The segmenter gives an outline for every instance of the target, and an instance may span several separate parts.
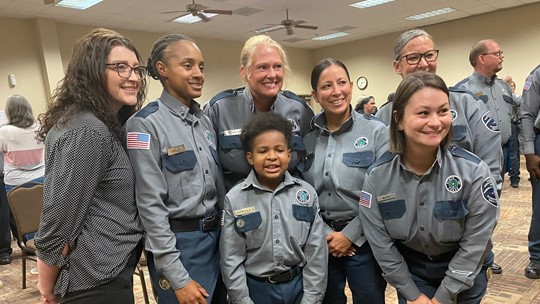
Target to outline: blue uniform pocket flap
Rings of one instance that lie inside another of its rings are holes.
[[[464,219],[469,212],[464,201],[436,201],[434,208],[434,213],[436,217],[440,220],[453,220]]]
[[[220,163],[218,162],[219,158],[218,155],[217,150],[215,150],[211,145],[209,148],[212,156],[216,164]]]
[[[219,136],[219,145],[224,149],[243,149],[242,144],[240,139],[240,135],[232,135],[226,136],[222,134],[220,135]]]
[[[308,222],[312,223],[315,217],[315,212],[311,206],[292,205],[293,210],[293,214],[296,219],[300,221]]]
[[[379,210],[382,218],[384,220],[388,220],[401,218],[404,214],[406,210],[405,201],[406,200],[396,200],[394,201],[390,201],[383,203],[378,203]]]
[[[192,170],[197,162],[196,156],[193,150],[186,150],[186,151],[176,154],[170,156],[166,155],[163,158],[163,163],[166,169],[173,173],[176,173],[187,170]]]
[[[293,135],[291,139],[291,150],[294,151],[303,151],[305,150],[305,146],[303,141],[301,137],[296,135]]]
[[[452,128],[453,128],[454,140],[459,141],[464,140],[466,137],[467,131],[467,127],[462,125],[453,125]]]
[[[489,99],[487,95],[479,95],[481,96],[476,96],[485,103],[487,103]]]
[[[503,95],[503,99],[506,100],[504,101],[510,104],[514,104],[514,100],[513,97],[507,95]]]
[[[259,227],[262,222],[262,217],[260,213],[261,212],[256,212],[252,213],[235,217],[235,222],[234,227],[238,234],[243,233],[244,233],[255,229]]]
[[[375,153],[372,151],[364,151],[360,152],[348,153],[343,153],[342,160],[343,163],[349,167],[353,167],[366,168],[370,166],[375,160]]]
[[[311,154],[306,156],[303,160],[299,161],[296,167],[299,172],[303,173],[308,171],[311,167],[313,163],[314,159],[314,155],[313,153]]]

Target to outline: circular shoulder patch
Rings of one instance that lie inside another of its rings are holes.
[[[308,204],[310,200],[310,195],[308,191],[304,189],[301,189],[297,191],[296,196],[297,201],[301,204]]]
[[[369,143],[367,138],[365,137],[360,137],[355,140],[354,145],[357,148],[362,148],[367,146],[368,144]]]
[[[211,131],[207,130],[205,132],[206,139],[212,144],[214,144],[215,140],[214,134]]]
[[[461,178],[455,175],[452,175],[448,177],[447,178],[445,182],[445,186],[448,191],[452,193],[456,193],[461,190],[462,186],[462,183]]]
[[[294,132],[298,132],[299,130],[300,132],[299,127],[296,121],[292,119],[288,119],[288,120],[291,125],[293,133]]]
[[[489,203],[497,207],[498,206],[498,202],[495,188],[492,182],[491,178],[487,177],[483,182],[481,187],[482,193],[483,198]]]
[[[454,120],[457,119],[458,115],[457,111],[453,110],[450,110],[452,119],[452,121],[456,121]]]
[[[482,117],[482,121],[486,128],[491,131],[494,132],[500,132],[499,126],[498,126],[491,113],[492,112],[487,111]]]

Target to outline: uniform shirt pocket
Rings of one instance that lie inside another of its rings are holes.
[[[404,215],[406,211],[406,207],[405,200],[401,199],[399,200],[390,201],[382,203],[379,201],[378,206],[381,217],[384,222],[388,232],[391,237],[397,240],[403,240],[407,239],[409,223],[406,222]]]
[[[294,151],[305,151],[305,146],[303,141],[301,137],[296,135],[293,135],[291,139],[291,150]]]
[[[240,138],[240,135],[231,135],[227,136],[223,134],[219,135],[219,144],[222,149],[227,149],[225,150],[232,149],[238,149],[242,150],[243,149]]]
[[[219,157],[216,149],[215,149],[211,146],[209,146],[209,149],[213,159],[214,159],[215,163],[218,164],[219,162]]]
[[[342,160],[342,161],[346,166],[351,167],[364,168],[368,168],[375,160],[375,153],[372,151],[361,151],[363,152],[343,153]]]
[[[246,242],[247,250],[259,248],[261,247],[264,239],[264,231],[260,231],[256,228],[259,228],[262,222],[262,217],[260,211],[252,213],[235,217],[234,224],[235,231],[239,234],[244,234],[246,238]]]
[[[172,173],[176,173],[188,170],[192,170],[197,162],[196,156],[193,150],[188,150],[171,156],[167,155],[163,157],[163,163],[166,169]]]
[[[436,201],[433,212],[438,222],[435,226],[439,240],[442,242],[452,242],[460,240],[463,234],[465,219],[469,212],[466,205],[466,202],[462,201]]]
[[[452,126],[453,130],[453,136],[455,141],[461,141],[465,139],[466,139],[467,131],[467,127],[463,125],[454,125]]]
[[[300,239],[297,240],[300,242],[299,246],[302,247],[306,242],[309,235],[310,228],[315,218],[315,213],[314,208],[310,206],[292,205],[293,216],[298,220],[300,225],[301,225],[300,230]]]
[[[304,173],[308,171],[311,167],[313,163],[314,159],[314,153],[308,154],[310,155],[305,156],[303,160],[299,161],[296,167],[299,172]]]
[[[504,101],[508,103],[513,105],[515,103],[513,97],[507,95],[503,95],[503,97]]]

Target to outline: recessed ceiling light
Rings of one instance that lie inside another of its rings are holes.
[[[407,17],[404,19],[411,20],[418,20],[427,18],[440,15],[449,13],[457,11],[454,9],[449,7],[441,9],[432,11],[419,14]]]
[[[187,14],[185,15],[172,20],[172,22],[184,23],[185,24],[190,24],[201,21],[202,20],[201,18],[197,16],[193,16],[192,14]],[[204,13],[204,15],[208,18],[210,18],[216,16],[217,14],[208,13]]]
[[[366,1],[362,1],[348,5],[350,6],[358,8],[366,8],[375,6],[390,2],[393,2],[393,0],[364,0]]]
[[[312,40],[321,41],[326,40],[333,39],[349,35],[349,33],[343,32],[339,32],[331,34],[328,35],[320,36],[312,38]]]
[[[53,5],[56,6],[75,9],[84,10],[98,3],[102,2],[102,0],[62,0],[57,3]]]

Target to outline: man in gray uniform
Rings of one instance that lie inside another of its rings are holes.
[[[540,133],[540,64],[531,73],[526,80],[523,90],[521,108],[522,124],[521,135],[523,150],[526,160],[526,165],[529,172],[532,186],[532,209],[531,222],[528,237],[528,246],[530,257],[530,262],[525,271],[525,276],[532,279],[540,279]]]
[[[502,189],[503,181],[501,175],[502,155],[499,130],[489,110],[483,105],[476,102],[474,97],[465,90],[450,88],[450,103],[454,136],[453,143],[477,155],[489,166],[492,176],[496,182],[498,191]],[[436,73],[439,50],[436,49],[432,36],[423,30],[419,29],[414,29],[402,33],[394,45],[394,71],[403,77],[416,71],[425,71]],[[392,97],[389,95],[389,101],[380,108],[376,116],[388,125],[390,124],[392,107]]]

